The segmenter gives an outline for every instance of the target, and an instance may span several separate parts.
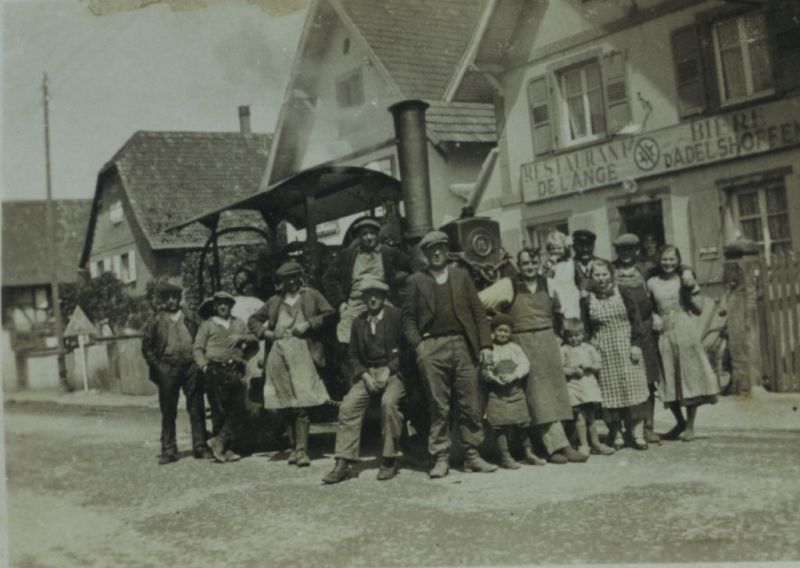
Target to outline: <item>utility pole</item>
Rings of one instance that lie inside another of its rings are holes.
[[[44,125],[46,168],[46,184],[47,196],[46,205],[47,237],[51,275],[51,303],[53,311],[54,323],[57,342],[57,355],[59,379],[62,386],[67,387],[64,340],[63,335],[63,323],[60,308],[60,300],[58,275],[59,253],[56,238],[56,213],[52,194],[49,119],[49,98],[46,72],[43,78],[43,91]]]

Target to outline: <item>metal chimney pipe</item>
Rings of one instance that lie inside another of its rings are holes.
[[[431,203],[431,193],[429,177],[425,112],[429,105],[421,100],[405,100],[390,106],[388,110],[393,114],[398,152],[402,196],[405,210],[406,238],[411,239],[420,238],[433,229]]]
[[[246,105],[238,106],[240,126],[240,133],[245,136],[250,136],[252,133],[251,129],[250,116],[250,107]]]

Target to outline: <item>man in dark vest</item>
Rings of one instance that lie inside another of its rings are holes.
[[[360,438],[364,415],[372,400],[379,399],[381,407],[381,427],[383,442],[378,480],[387,480],[396,476],[398,469],[397,461],[399,440],[402,432],[403,418],[398,405],[405,394],[405,388],[400,372],[400,344],[402,340],[402,322],[400,309],[384,304],[389,288],[382,280],[366,279],[360,285],[360,290],[368,311],[353,322],[349,350],[350,367],[353,373],[353,385],[340,406],[335,453],[336,463],[332,471],[323,478],[323,483],[336,483],[347,479],[351,463],[358,461]]]
[[[430,265],[426,270],[413,274],[407,281],[403,307],[403,325],[406,338],[416,351],[417,363],[427,390],[431,416],[431,429],[429,439],[429,451],[437,460],[429,474],[431,478],[441,478],[448,474],[450,441],[449,432],[451,401],[455,403],[461,440],[466,449],[464,466],[467,471],[492,472],[498,468],[481,459],[478,448],[484,437],[482,422],[483,409],[479,383],[478,362],[488,365],[491,355],[492,340],[487,317],[472,281],[467,272],[460,268],[448,265],[448,236],[440,231],[430,231],[419,243]]]
[[[193,452],[195,459],[210,458],[211,454],[206,445],[206,434],[203,397],[204,393],[202,377],[192,358],[193,343],[199,324],[195,316],[182,310],[180,306],[182,291],[180,287],[166,283],[157,290],[163,308],[147,322],[142,340],[142,353],[150,369],[150,378],[159,388],[159,405],[162,417],[160,465],[177,461],[176,424],[177,410],[181,390],[183,390],[191,425]]]

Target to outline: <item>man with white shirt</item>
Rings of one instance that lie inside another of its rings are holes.
[[[488,473],[496,470],[497,466],[488,463],[481,458],[478,448],[484,438],[482,419],[483,410],[477,363],[488,364],[492,354],[492,339],[487,317],[472,280],[464,269],[448,265],[448,235],[440,231],[431,231],[422,238],[419,246],[428,260],[429,267],[408,277],[403,306],[403,325],[406,339],[416,350],[417,364],[425,383],[430,405],[431,425],[429,440],[429,451],[437,460],[429,474],[431,478],[441,478],[448,474],[450,441],[449,433],[451,401],[455,403],[461,440],[465,448],[465,470]]]
[[[147,322],[142,340],[142,352],[150,371],[150,380],[158,386],[160,411],[162,416],[160,465],[168,464],[177,461],[176,426],[177,411],[181,389],[184,393],[192,432],[193,456],[199,459],[212,457],[205,444],[206,440],[203,395],[203,382],[192,357],[193,342],[199,325],[194,315],[180,309],[182,291],[180,287],[168,283],[160,286],[158,292],[163,308]]]
[[[245,415],[245,387],[243,379],[247,359],[254,354],[258,346],[258,339],[250,333],[245,322],[231,315],[231,310],[236,301],[233,296],[223,291],[218,291],[213,296],[213,315],[201,323],[195,338],[193,354],[195,362],[204,374],[211,404],[218,409],[220,424],[220,432],[207,441],[215,460],[221,463],[238,460],[239,456],[232,451],[231,446],[237,434]]]
[[[340,406],[335,451],[336,465],[322,480],[329,484],[344,481],[349,475],[350,464],[358,461],[361,431],[364,415],[372,400],[379,400],[381,407],[381,428],[383,442],[378,480],[387,480],[396,476],[398,469],[398,447],[403,425],[403,418],[398,405],[405,394],[405,387],[400,371],[400,344],[402,340],[402,326],[400,309],[384,304],[389,288],[384,282],[373,278],[362,281],[359,287],[367,312],[353,322],[349,347],[349,365],[353,374],[353,385]]]

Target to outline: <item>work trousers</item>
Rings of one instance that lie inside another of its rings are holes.
[[[462,443],[468,449],[476,449],[484,439],[484,435],[481,418],[482,410],[478,370],[474,362],[464,337],[459,335],[446,336],[424,339],[417,348],[417,364],[422,375],[428,396],[431,419],[429,442],[429,452],[436,457],[448,454],[451,443],[449,432],[451,401],[456,404],[457,421]]]
[[[244,364],[237,362],[220,362],[211,360],[208,364],[205,374],[206,387],[214,424],[214,435],[220,438],[227,447],[235,439],[246,417],[245,400],[247,389],[244,379]]]
[[[547,453],[552,454],[570,445],[564,429],[563,425],[560,421],[550,422],[551,423],[540,424],[533,427],[535,431],[540,437]]]
[[[186,401],[186,407],[190,421],[192,436],[192,445],[194,450],[202,450],[205,445],[206,433],[205,424],[202,379],[194,362],[190,360],[173,362],[162,360],[157,363],[157,372],[159,396],[159,405],[162,417],[161,438],[161,450],[163,454],[177,454],[176,431],[176,419],[181,390],[183,390]]]
[[[353,385],[340,406],[336,440],[335,457],[353,461],[358,459],[363,418],[372,400],[380,399],[381,408],[382,458],[393,458],[398,456],[398,447],[403,425],[403,417],[399,409],[399,402],[405,395],[405,387],[397,375],[390,375],[385,387],[381,392],[369,393],[363,380],[359,380]]]

